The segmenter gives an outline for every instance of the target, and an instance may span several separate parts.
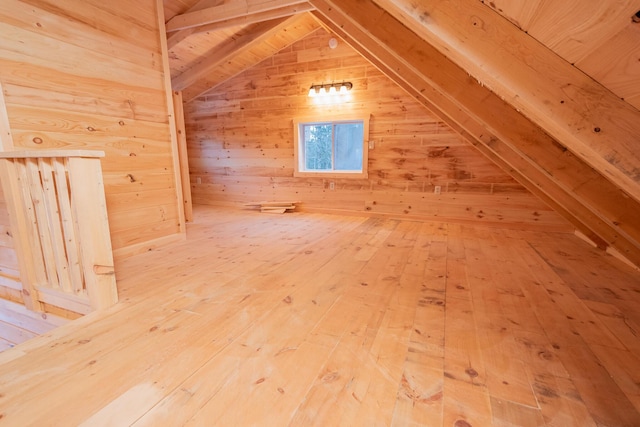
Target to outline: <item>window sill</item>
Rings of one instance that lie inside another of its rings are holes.
[[[367,179],[368,175],[366,171],[360,172],[343,172],[335,171],[321,172],[299,171],[294,171],[294,177],[304,177],[327,178],[332,178],[351,179],[349,178],[358,179]]]

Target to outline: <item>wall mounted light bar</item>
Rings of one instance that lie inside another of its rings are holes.
[[[339,83],[323,84],[315,85],[311,85],[308,95],[310,97],[331,95],[340,94],[345,94],[354,87],[351,82],[341,82]]]

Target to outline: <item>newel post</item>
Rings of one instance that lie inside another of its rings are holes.
[[[99,158],[86,158],[70,157],[68,161],[68,167],[71,195],[73,202],[72,207],[77,224],[81,246],[81,255],[87,292],[92,309],[97,310],[105,309],[116,303],[118,299],[115,278],[113,255],[109,229],[103,180]]]

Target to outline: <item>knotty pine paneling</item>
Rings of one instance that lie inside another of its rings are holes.
[[[190,171],[194,203],[239,205],[264,200],[300,200],[302,210],[369,213],[417,218],[489,223],[522,228],[568,229],[567,223],[456,134],[437,117],[418,103],[343,42],[334,51],[327,46],[331,35],[321,29],[218,87],[216,91],[187,104],[185,108]],[[370,138],[376,147],[369,151],[368,179],[293,178],[293,119],[297,117],[321,117],[327,113],[367,112],[371,113]],[[318,106],[306,95],[310,84],[345,80],[352,81],[351,101],[341,105]],[[435,185],[441,187],[441,195],[434,194]],[[334,182],[335,190],[330,190],[329,183]]]
[[[131,245],[159,239],[179,232],[179,219],[161,50],[156,0],[129,1],[73,0],[3,0],[0,6],[0,74],[16,149],[93,149],[105,151],[106,155],[102,162],[113,249],[124,249]],[[0,223],[0,230],[8,225]]]

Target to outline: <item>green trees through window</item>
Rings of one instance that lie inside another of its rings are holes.
[[[304,169],[308,171],[354,171],[361,172],[363,168],[363,151],[364,125],[362,121],[343,121],[339,122],[300,123],[301,144]]]
[[[303,141],[304,149],[305,169],[310,170],[332,170],[332,124],[304,124]]]

